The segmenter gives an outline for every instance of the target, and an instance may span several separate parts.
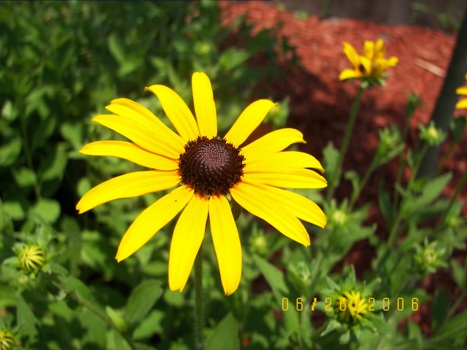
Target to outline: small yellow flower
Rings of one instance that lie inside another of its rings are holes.
[[[29,272],[34,272],[40,269],[44,265],[45,261],[45,253],[43,249],[37,246],[33,245],[27,245],[19,254],[19,259],[21,267],[24,271]]]
[[[365,78],[380,79],[388,68],[396,66],[399,60],[395,57],[385,58],[384,40],[379,39],[375,42],[369,41],[365,41],[363,49],[363,54],[359,55],[353,46],[346,42],[343,43],[345,54],[354,67],[346,69],[340,73],[339,78],[340,80],[353,79],[361,79]]]
[[[10,331],[6,330],[0,330],[0,350],[8,350],[13,349],[15,339],[13,334]]]
[[[456,105],[456,109],[467,109],[467,98],[466,98],[458,101]],[[467,86],[463,86],[456,89],[456,93],[463,96],[467,96]],[[467,73],[465,77],[467,81]]]
[[[164,111],[177,133],[165,125],[152,113],[140,104],[124,98],[114,100],[105,108],[115,114],[99,115],[93,121],[109,128],[133,141],[97,141],[84,146],[80,153],[97,156],[112,156],[126,159],[151,169],[118,176],[95,187],[85,194],[75,207],[82,213],[108,201],[172,189],[170,192],[144,210],[134,221],[121,240],[116,257],[119,262],[127,258],[139,249],[166,224],[181,212],[172,237],[169,258],[169,289],[182,291],[186,284],[203,239],[208,218],[225,294],[230,295],[239,287],[242,265],[242,249],[231,207],[232,200],[254,215],[260,217],[288,237],[306,246],[310,245],[310,238],[300,219],[322,227],[326,226],[326,217],[320,208],[309,199],[281,188],[326,188],[326,180],[318,172],[324,171],[318,160],[310,155],[300,152],[283,150],[293,143],[304,142],[303,136],[298,130],[287,128],[274,131],[245,146],[245,141],[275,104],[265,99],[254,102],[245,109],[224,137],[217,136],[217,113],[210,81],[205,73],[193,73],[192,81],[193,99],[196,118],[182,99],[174,90],[162,85],[154,85],[146,88],[158,97]]]
[[[361,298],[360,292],[350,291],[352,292],[344,292],[342,296],[340,297],[338,309],[340,314],[339,316],[342,321],[349,322],[351,321],[356,322],[361,321],[363,317],[367,312],[368,308],[368,305],[365,298]]]

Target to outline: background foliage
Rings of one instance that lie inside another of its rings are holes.
[[[136,165],[117,159],[80,156],[78,150],[89,141],[116,138],[113,132],[91,124],[90,119],[116,97],[132,98],[164,118],[159,102],[142,89],[154,83],[169,85],[187,101],[191,101],[190,77],[193,71],[204,71],[212,79],[221,130],[225,130],[252,99],[265,96],[254,88],[258,80],[274,79],[281,75],[280,66],[297,64],[292,46],[267,31],[251,34],[251,28],[240,18],[233,29],[221,27],[217,3],[208,1],[197,3],[125,3],[89,2],[7,3],[0,5],[0,196],[0,331],[10,331],[18,349],[192,349],[192,287],[190,282],[182,294],[167,290],[168,245],[173,227],[169,225],[133,257],[118,265],[114,259],[118,242],[133,219],[160,195],[111,202],[79,217],[74,206],[89,188],[111,177],[137,169]],[[439,198],[451,175],[442,174],[433,180],[413,178],[409,183],[395,183],[396,192],[388,194],[381,185],[378,200],[390,238],[384,242],[375,223],[368,223],[368,206],[354,207],[368,176],[360,178],[352,170],[343,175],[353,184],[353,194],[347,201],[323,200],[319,194],[300,191],[323,206],[330,222],[326,231],[307,226],[314,242],[311,250],[299,246],[244,213],[237,219],[244,251],[243,277],[239,290],[229,298],[223,295],[214,251],[210,240],[206,241],[203,284],[206,295],[206,349],[366,349],[443,349],[453,344],[460,348],[467,343],[467,314],[456,309],[467,293],[466,266],[451,258],[454,249],[463,249],[467,234],[460,201]],[[404,146],[405,129],[394,126],[380,132],[381,143],[368,172],[399,156],[401,167],[416,168],[421,154]],[[360,291],[365,298],[375,298],[375,311],[369,312],[363,323],[342,321],[337,297],[350,290]],[[420,287],[420,280],[440,268],[449,269],[461,293],[453,299],[447,290],[440,289],[431,296]],[[355,274],[353,267],[340,264],[355,243],[367,238],[376,251],[365,274]],[[432,336],[427,338],[410,316],[417,312],[412,301],[416,298],[418,306],[432,299]],[[24,269],[18,257],[26,246],[37,246],[44,250],[43,267]],[[268,118],[269,127],[284,127],[288,111],[286,100]],[[327,173],[334,173],[338,152],[331,143],[323,152]],[[266,57],[264,65],[253,65],[256,53]],[[408,101],[407,124],[417,102]],[[462,136],[462,123],[456,122],[452,131]],[[401,310],[394,308],[399,297],[406,302]],[[326,299],[334,301],[330,311]],[[382,299],[390,298],[391,308]]]

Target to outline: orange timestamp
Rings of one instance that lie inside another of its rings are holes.
[[[386,297],[378,299],[370,297],[365,299],[365,303],[364,303],[366,311],[373,312],[381,310],[385,311],[396,310],[401,312],[407,309],[414,311],[418,311],[419,307],[419,299],[416,297],[409,298],[408,302],[405,298],[399,297],[391,302],[390,298]],[[337,307],[342,312],[346,311],[349,302],[344,298],[339,298],[335,300],[332,298],[324,298],[324,312],[332,312]],[[297,311],[303,311],[307,308],[305,298],[301,297],[296,298],[295,301],[289,302],[289,298],[286,297],[281,299],[281,305],[282,311],[287,311],[291,308]],[[310,300],[310,304],[309,311],[315,311],[316,304],[318,303],[318,299],[316,297]]]

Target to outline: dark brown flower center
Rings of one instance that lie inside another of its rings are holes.
[[[205,196],[218,195],[226,195],[229,189],[241,180],[243,173],[244,163],[245,157],[240,154],[240,150],[224,139],[217,137],[210,139],[203,136],[193,141],[189,141],[185,146],[185,152],[179,156],[179,170],[184,184],[194,189],[195,193]]]

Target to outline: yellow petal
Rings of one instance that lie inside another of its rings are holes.
[[[223,196],[211,196],[209,202],[209,212],[211,233],[220,271],[221,279],[225,294],[229,295],[235,292],[240,282],[242,267],[242,253],[239,235],[231,210],[228,200]]]
[[[463,109],[467,108],[467,99],[463,99],[459,101],[458,101],[455,108],[458,109]]]
[[[317,204],[305,197],[294,192],[289,191],[270,186],[255,184],[258,187],[266,191],[272,200],[278,202],[298,218],[323,228],[327,225],[327,221],[325,214]]]
[[[161,85],[154,85],[145,88],[157,96],[167,116],[179,134],[183,139],[185,143],[190,140],[194,140],[199,136],[198,127],[192,114],[187,105],[177,93],[168,87]]]
[[[161,136],[154,133],[150,126],[144,123],[142,124],[131,119],[113,115],[99,115],[93,118],[93,122],[100,124],[128,138],[136,144],[152,153],[158,154],[168,158],[178,159],[183,150],[180,152],[179,148],[167,143]]]
[[[306,143],[303,138],[303,134],[298,130],[290,128],[284,128],[269,133],[241,148],[241,152],[245,157],[247,163],[256,159],[260,159],[275,152],[279,152],[294,143]]]
[[[456,94],[463,95],[467,95],[467,86],[463,86],[456,89]]]
[[[309,168],[316,169],[324,173],[324,169],[319,161],[314,157],[304,152],[290,151],[274,153],[265,157],[251,161],[247,161],[244,169],[244,173],[263,172],[287,172],[291,168]]]
[[[360,58],[360,62],[364,69],[364,71],[362,74],[363,76],[367,76],[371,75],[372,71],[372,64],[370,60],[368,58],[361,56]]]
[[[199,134],[211,138],[217,135],[217,116],[215,103],[211,83],[207,75],[201,72],[195,72],[192,77],[192,87],[194,106],[199,130]]]
[[[146,243],[154,235],[180,212],[190,200],[193,195],[193,191],[185,186],[180,186],[157,201],[146,209],[136,218],[123,237],[120,243],[116,257],[116,260],[119,262],[125,259],[134,253]]]
[[[263,99],[262,100],[258,100],[252,103],[244,110],[228,132],[225,136],[226,140],[234,145],[234,146],[239,147],[247,138],[261,123],[264,119],[270,109],[276,104],[269,100]]]
[[[384,57],[385,53],[384,42],[382,39],[378,39],[375,43],[374,48],[374,58],[379,57]]]
[[[260,173],[244,173],[244,181],[255,183],[265,184],[278,187],[289,188],[323,188],[327,186],[327,183],[324,177],[312,170],[301,169],[297,170],[292,169],[284,173],[274,173],[270,172]]]
[[[364,56],[370,60],[373,60],[374,58],[374,43],[371,41],[365,41],[364,44],[364,48],[363,50]]]
[[[339,80],[354,79],[356,79],[361,78],[362,74],[354,69],[350,69],[350,68],[342,71],[339,76]]]
[[[188,203],[179,218],[175,227],[171,243],[169,259],[169,288],[173,291],[177,290],[182,291],[186,284],[193,266],[196,257],[203,240],[205,232],[208,213],[208,200],[194,195]]]
[[[391,67],[392,67],[396,66],[398,62],[398,58],[393,56],[394,57],[390,57],[387,61],[387,65]]]
[[[241,181],[238,185],[230,189],[230,192],[235,201],[241,206],[252,214],[264,220],[270,224],[283,234],[288,237],[306,246],[310,246],[310,239],[308,234],[302,223],[276,198],[270,192],[259,186]]]
[[[344,50],[343,48],[344,53],[355,68],[359,68],[358,67],[360,63],[360,57],[353,46],[350,44],[346,42],[343,42]]]
[[[112,100],[110,105],[106,106],[106,109],[117,115],[131,119],[147,128],[150,132],[168,147],[174,148],[178,154],[183,153],[185,144],[184,140],[167,126],[149,110],[137,102],[124,98]]]
[[[160,191],[168,189],[176,185],[180,182],[180,177],[177,171],[158,171],[153,170],[147,171],[134,172],[115,177],[102,183],[88,191],[81,199],[75,207],[81,213],[85,212],[99,205],[115,199],[129,198]]]
[[[168,158],[149,152],[133,143],[122,141],[96,141],[98,142],[93,142],[86,145],[80,150],[80,153],[95,156],[112,156],[128,160],[139,165],[154,169],[163,170],[174,170],[178,169],[178,160]]]

